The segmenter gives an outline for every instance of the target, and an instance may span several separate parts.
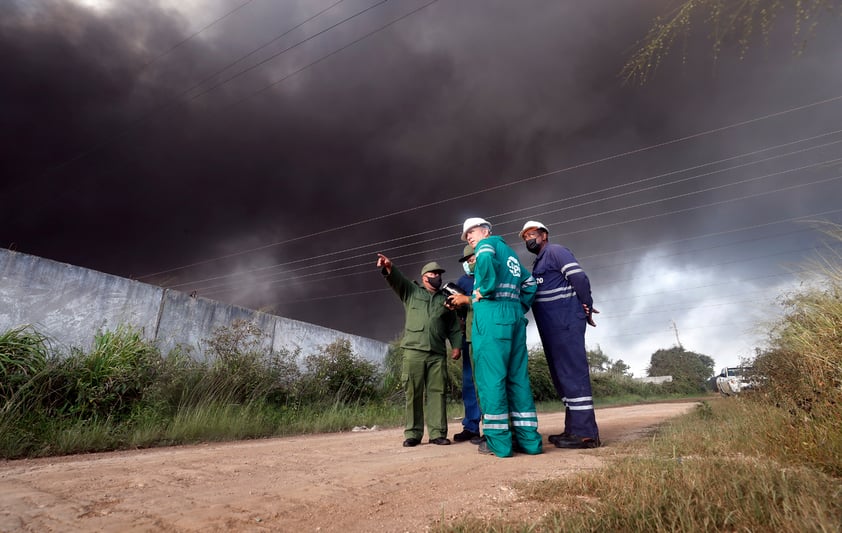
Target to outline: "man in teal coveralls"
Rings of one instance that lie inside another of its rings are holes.
[[[491,224],[483,218],[468,218],[463,225],[462,239],[474,247],[476,257],[473,302],[474,313],[472,335],[476,383],[483,415],[483,432],[488,439],[478,447],[480,453],[509,457],[516,451],[532,454],[542,453],[541,435],[537,431],[537,416],[528,374],[528,354],[526,344],[526,314],[534,298],[537,287],[535,280],[521,264],[516,254],[500,236],[491,236]]]

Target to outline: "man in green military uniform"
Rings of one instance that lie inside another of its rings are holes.
[[[421,270],[421,285],[411,281],[402,274],[385,255],[378,254],[377,266],[385,277],[387,282],[404,304],[406,315],[404,334],[401,344],[402,352],[402,370],[401,377],[406,391],[406,422],[403,446],[412,447],[420,444],[424,431],[425,419],[430,443],[446,446],[451,443],[447,436],[446,401],[445,396],[446,346],[445,341],[449,340],[452,348],[451,358],[459,359],[462,339],[459,323],[455,312],[445,306],[446,297],[440,290],[442,268],[435,262],[427,263]]]
[[[468,218],[463,225],[462,239],[474,247],[475,255],[472,338],[475,376],[483,418],[483,432],[487,440],[479,446],[480,453],[509,457],[516,451],[537,455],[542,452],[541,436],[538,432],[537,415],[528,374],[528,354],[526,346],[526,314],[534,298],[537,287],[535,280],[521,264],[516,254],[500,236],[491,236],[491,224],[483,218]]]

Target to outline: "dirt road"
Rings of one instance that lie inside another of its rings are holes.
[[[545,443],[545,454],[534,456],[518,455],[505,459],[480,455],[471,443],[438,446],[425,443],[415,448],[402,448],[402,429],[352,432],[30,460],[0,462],[0,531],[46,532],[95,531],[123,532],[160,531],[344,531],[422,532],[432,523],[468,515],[496,517],[503,513],[536,520],[544,511],[536,503],[519,501],[512,487],[513,482],[548,479],[599,467],[617,444],[643,434],[670,417],[692,410],[694,403],[666,403],[601,409],[596,413],[605,447],[595,450],[561,450]],[[563,414],[539,414],[540,431],[545,435],[562,431]],[[451,434],[462,430],[458,421],[450,425]]]

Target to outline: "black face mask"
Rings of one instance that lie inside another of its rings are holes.
[[[442,286],[442,279],[440,276],[426,278],[430,286],[437,290]]]
[[[537,255],[541,251],[541,246],[537,243],[537,239],[533,238],[528,240],[525,242],[527,250],[532,253]]]

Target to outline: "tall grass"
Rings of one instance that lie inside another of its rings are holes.
[[[400,425],[403,408],[390,400],[394,392],[381,386],[386,381],[376,366],[352,353],[348,340],[339,340],[307,358],[304,370],[299,368],[297,351],[270,352],[260,347],[264,335],[250,323],[236,322],[229,327],[219,328],[207,342],[204,357],[198,357],[181,347],[164,356],[135,329],[123,326],[97,334],[89,352],[73,348],[68,355],[50,354],[47,339],[28,327],[18,328],[0,336],[0,368],[3,385],[0,414],[0,457],[37,456],[194,442],[238,439],[306,432],[347,430],[356,425]]]
[[[650,438],[593,452],[609,460],[606,467],[571,477],[517,486],[523,498],[541,502],[548,511],[538,522],[521,522],[515,519],[485,520],[473,517],[438,526],[436,531],[525,531],[538,532],[605,531],[685,532],[710,531],[840,531],[842,527],[842,480],[796,460],[775,446],[768,437],[788,425],[787,416],[774,406],[747,401],[717,398],[703,404],[695,411],[664,426]]]

